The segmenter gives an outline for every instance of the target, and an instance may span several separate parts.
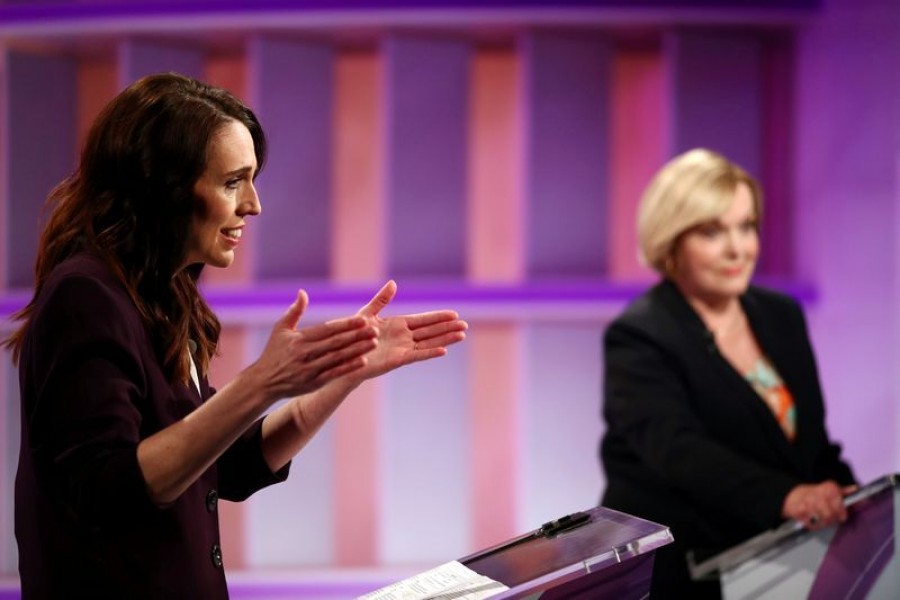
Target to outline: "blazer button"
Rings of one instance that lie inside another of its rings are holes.
[[[217,507],[218,495],[216,489],[211,489],[208,493],[206,497],[206,507],[209,513],[215,512]]]
[[[222,568],[223,564],[223,559],[220,545],[217,543],[212,546],[211,554],[211,558],[213,565],[217,568]]]

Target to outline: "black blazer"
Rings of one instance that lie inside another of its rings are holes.
[[[711,334],[674,284],[665,281],[650,289],[610,325],[605,335],[605,379],[603,413],[607,427],[600,453],[608,482],[603,505],[670,526],[680,547],[713,552],[729,547],[779,523],[784,496],[797,484],[831,479],[850,485],[855,479],[848,465],[840,459],[840,448],[829,441],[817,369],[800,305],[787,296],[753,286],[740,298],[759,345],[777,370],[793,396],[797,413],[797,435],[793,444],[787,440],[770,409],[746,381],[717,350]]]
[[[38,297],[19,363],[22,410],[22,436],[15,495],[15,523],[23,598],[227,598],[219,536],[217,499],[242,500],[260,488],[286,478],[288,468],[273,474],[262,457],[259,420],[171,505],[159,508],[150,499],[136,458],[139,441],[187,416],[214,392],[203,377],[199,388],[168,380],[159,364],[150,335],[128,293],[99,258],[82,253],[55,267]]]

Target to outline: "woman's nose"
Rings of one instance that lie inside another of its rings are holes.
[[[241,201],[238,208],[241,215],[259,215],[261,212],[261,204],[256,190],[254,186],[250,185]]]
[[[735,230],[729,230],[726,235],[725,244],[726,251],[730,254],[738,254],[741,244],[740,236],[740,232]]]

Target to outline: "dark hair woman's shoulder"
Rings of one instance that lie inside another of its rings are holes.
[[[102,296],[109,300],[130,302],[127,292],[110,267],[98,254],[88,251],[82,251],[67,258],[52,269],[43,285],[38,298],[38,306],[52,299],[56,301],[66,301],[73,295],[86,302],[96,299],[96,296]]]

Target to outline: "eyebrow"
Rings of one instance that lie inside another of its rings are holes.
[[[224,173],[224,176],[228,177],[238,175],[244,174],[248,172],[253,172],[253,167],[248,165],[249,166],[244,166],[234,170]]]

